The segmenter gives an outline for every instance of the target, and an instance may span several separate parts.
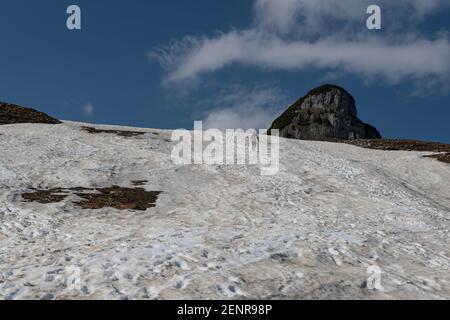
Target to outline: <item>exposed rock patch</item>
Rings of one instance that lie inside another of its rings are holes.
[[[142,188],[128,188],[116,186],[92,189],[86,188],[70,188],[66,189],[60,188],[41,190],[35,189],[31,192],[21,194],[25,202],[35,202],[43,204],[56,203],[63,201],[71,193],[81,198],[82,200],[73,203],[83,209],[115,208],[121,210],[138,210],[145,211],[146,209],[154,207],[160,193],[160,191],[147,191]]]
[[[368,124],[363,123],[357,116],[357,111],[354,98],[343,88],[333,85],[324,85],[311,91],[305,96],[292,105],[288,110],[275,120],[269,130],[276,129],[280,130],[280,137],[307,140],[329,141],[335,139],[345,140],[360,139],[379,139],[381,136],[377,129]]]
[[[14,124],[23,123],[33,123],[54,124],[58,124],[62,122],[46,114],[30,108],[25,108],[17,105],[4,103],[0,102],[0,125]]]

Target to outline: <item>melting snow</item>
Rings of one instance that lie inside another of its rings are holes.
[[[450,298],[450,214],[450,166],[414,152],[386,152],[333,143],[281,140],[281,173],[271,177],[261,177],[258,168],[249,166],[174,166],[170,158],[172,145],[169,131],[138,129],[148,134],[138,137],[126,137],[104,133],[91,134],[81,129],[82,124],[68,122],[61,125],[14,125],[0,128],[0,153],[0,299],[76,298],[91,299],[110,299],[295,298],[309,299]],[[73,204],[76,199],[70,196],[58,203],[44,204],[23,202],[20,194],[31,189],[72,188],[100,188],[114,185],[133,188],[132,181],[144,181],[142,188],[163,191],[155,206],[141,213],[114,209],[82,210]],[[369,276],[368,267],[380,267],[382,290],[374,291],[364,288]],[[137,130],[102,125],[101,130]]]

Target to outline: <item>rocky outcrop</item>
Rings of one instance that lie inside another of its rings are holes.
[[[377,129],[370,125],[362,122],[358,117],[354,98],[343,88],[333,85],[324,85],[313,90],[295,103],[277,119],[273,123],[270,129],[279,129],[281,137],[306,140],[318,140],[322,141],[339,140],[368,139],[380,139],[381,136]]]
[[[15,105],[0,102],[0,125],[12,124],[23,123],[33,123],[54,124],[58,124],[62,122],[45,114],[36,110]]]

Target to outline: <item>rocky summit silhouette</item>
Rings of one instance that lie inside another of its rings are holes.
[[[327,84],[312,90],[305,96],[297,101],[290,107],[278,118],[273,123],[270,129],[279,129],[281,137],[305,140],[331,141],[338,140],[371,139],[380,139],[381,136],[377,129],[370,125],[362,122],[358,117],[354,98],[344,89],[338,86]]]
[[[33,123],[54,124],[58,124],[62,122],[46,114],[30,108],[27,108],[12,104],[4,103],[0,102],[0,125],[12,124],[23,123]]]

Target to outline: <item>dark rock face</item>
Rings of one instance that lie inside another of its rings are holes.
[[[295,103],[273,123],[270,129],[279,129],[281,137],[305,140],[317,140],[321,141],[340,140],[367,139],[380,139],[381,135],[376,128],[362,122],[357,116],[357,111],[354,98],[344,89],[334,85],[324,85],[311,91],[304,97],[299,100]]]
[[[61,123],[60,121],[34,109],[26,108],[11,104],[8,104],[0,102],[0,125],[12,124],[23,123],[34,123],[53,124],[57,124]]]

